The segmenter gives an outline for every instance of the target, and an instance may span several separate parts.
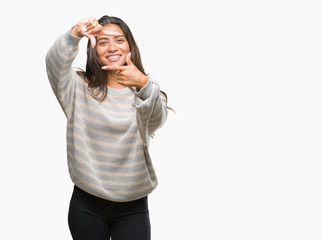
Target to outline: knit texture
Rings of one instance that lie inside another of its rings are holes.
[[[48,77],[52,88],[67,118],[67,155],[70,177],[74,184],[90,194],[113,201],[128,201],[142,198],[154,190],[158,183],[148,150],[150,135],[163,125],[167,117],[166,101],[164,95],[160,93],[158,84],[148,75],[148,81],[145,87],[139,91],[134,88],[113,89],[108,87],[108,94],[106,99],[101,103],[93,98],[85,80],[77,74],[72,65],[73,61],[77,55],[80,38],[72,36],[68,31],[57,39],[46,55],[46,64]]]

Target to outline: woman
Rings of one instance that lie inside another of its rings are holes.
[[[120,18],[104,16],[97,21],[95,18],[87,18],[80,21],[69,31],[61,36],[54,44],[47,54],[46,59],[47,71],[51,86],[67,118],[67,151],[69,171],[72,180],[75,185],[70,205],[68,221],[73,239],[88,239],[95,240],[106,239],[141,240],[150,239],[150,224],[147,200],[147,195],[153,191],[157,185],[157,181],[148,150],[150,136],[163,125],[167,117],[167,95],[160,91],[159,85],[149,76],[145,74],[141,61],[139,50],[128,26]],[[72,63],[77,54],[79,42],[84,36],[88,38],[86,71],[75,71],[72,67]]]

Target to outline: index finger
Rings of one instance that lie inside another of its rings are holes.
[[[122,36],[123,34],[116,32],[109,31],[103,30],[100,31],[94,34],[97,36],[98,35],[116,36]]]
[[[128,67],[126,66],[104,66],[100,68],[103,70],[107,70],[120,71],[124,70]]]

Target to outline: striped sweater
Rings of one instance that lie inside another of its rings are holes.
[[[139,90],[131,88],[115,89],[108,87],[108,94],[106,99],[100,103],[92,97],[85,80],[76,73],[72,66],[73,61],[78,53],[78,45],[81,38],[76,37],[67,32],[57,39],[46,55],[46,64],[48,77],[52,88],[67,118],[67,152],[68,166],[71,179],[78,187],[91,194],[108,200],[124,202],[138,199],[147,195],[154,190],[157,185],[157,180],[148,150],[150,135],[163,125],[167,117],[167,111],[165,97],[160,92],[158,84],[148,75],[148,81],[145,87]]]

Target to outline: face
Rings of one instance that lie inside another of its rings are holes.
[[[98,35],[97,38],[97,54],[100,62],[105,66],[121,66],[125,64],[127,55],[130,51],[129,45],[128,42],[125,37],[123,32],[119,26],[115,24],[107,24],[103,26],[103,30],[108,31],[116,32],[122,34],[122,36],[114,36]]]

